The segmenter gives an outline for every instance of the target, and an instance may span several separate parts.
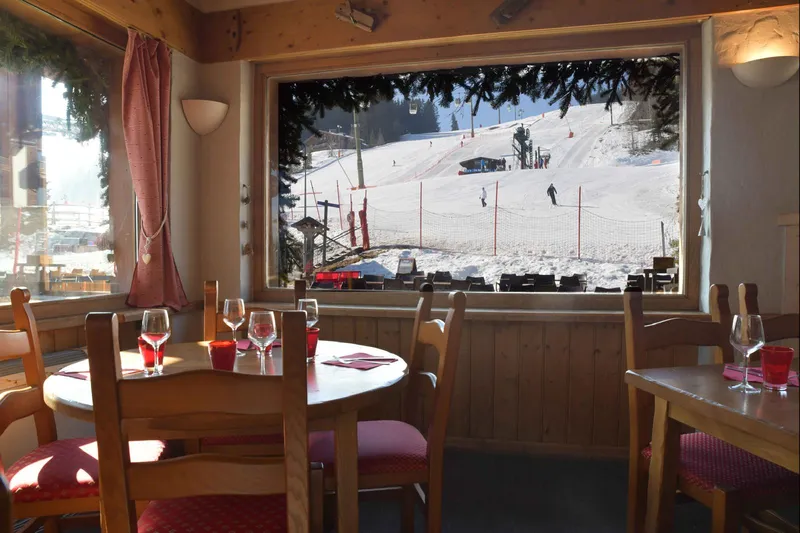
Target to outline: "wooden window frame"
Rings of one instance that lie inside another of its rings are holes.
[[[683,294],[644,295],[647,308],[668,311],[696,311],[699,307],[701,240],[692,229],[699,227],[700,213],[696,206],[701,190],[702,154],[702,19],[693,22],[636,24],[626,29],[590,28],[577,32],[573,29],[549,31],[535,37],[493,36],[493,40],[480,40],[464,43],[410,47],[374,52],[340,54],[335,50],[321,57],[266,62],[257,65],[254,83],[254,147],[253,151],[254,249],[253,285],[255,301],[291,302],[292,289],[271,288],[277,281],[276,261],[278,246],[278,83],[345,76],[360,76],[483,65],[596,59],[619,57],[643,57],[676,52],[681,54],[681,136],[680,140],[682,233],[680,258]],[[622,309],[622,299],[620,294],[528,293],[477,293],[469,293],[470,309],[593,311]],[[348,291],[315,290],[314,294],[321,304],[348,306],[413,307],[418,297],[413,291]],[[445,305],[446,294],[436,294],[434,305]]]

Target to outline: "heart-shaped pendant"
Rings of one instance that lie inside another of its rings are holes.
[[[145,264],[149,264],[149,263],[151,259],[151,254],[147,253],[146,253],[141,256],[142,260]]]

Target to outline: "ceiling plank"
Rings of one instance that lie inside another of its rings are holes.
[[[602,25],[619,28],[634,25],[645,25],[668,19],[686,19],[709,16],[713,14],[797,4],[795,0],[616,0],[612,2],[599,2],[588,0],[536,0],[509,23],[498,27],[489,16],[500,1],[472,0],[430,0],[419,2],[404,0],[359,0],[356,5],[376,17],[377,25],[373,33],[362,31],[336,19],[333,12],[341,0],[303,0],[296,2],[272,4],[203,15],[201,19],[202,57],[203,62],[239,60],[269,61],[378,51],[394,49],[523,38],[566,28],[583,31]],[[238,43],[231,39],[231,23],[237,16],[241,21],[241,37]]]
[[[35,25],[53,34],[69,38],[78,45],[95,46],[97,38],[116,51],[124,50],[127,42],[127,34],[124,29],[105,20],[82,7],[72,0],[0,0],[0,6],[14,15]]]
[[[172,48],[196,60],[200,59],[200,36],[198,29],[202,13],[183,0],[74,0],[79,4],[108,20],[120,26],[133,28],[165,42]]]

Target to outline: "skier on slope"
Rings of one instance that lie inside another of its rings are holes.
[[[396,166],[396,162],[397,161],[393,160],[393,167]]]
[[[486,203],[487,193],[484,186],[483,186],[480,194],[480,198],[482,205],[484,208],[488,205]]]
[[[557,206],[556,196],[557,192],[553,184],[554,183],[551,183],[547,190],[547,195],[549,195],[551,199],[552,205],[553,206]]]

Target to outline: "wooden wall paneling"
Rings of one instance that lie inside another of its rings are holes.
[[[565,443],[567,439],[568,398],[569,386],[569,360],[570,332],[568,323],[546,323],[545,329],[544,374],[543,405],[543,441],[553,443]]]
[[[78,328],[73,327],[69,328],[59,329],[54,331],[54,351],[60,351],[75,348],[79,346],[78,341]]]
[[[518,423],[518,440],[540,442],[542,438],[543,383],[544,369],[544,323],[540,322],[522,323],[520,330],[519,394]]]
[[[493,434],[494,358],[494,325],[483,322],[471,322],[470,385],[470,437],[477,438],[491,438]]]
[[[592,442],[593,422],[594,377],[595,325],[586,323],[575,323],[570,325],[569,376],[569,393],[568,430],[567,441],[571,444],[590,446]]]
[[[698,363],[698,348],[694,346],[687,346],[677,346],[673,347],[673,357],[675,366],[696,366]]]
[[[377,324],[378,320],[374,318],[364,317],[357,317],[355,320],[355,343],[372,347],[377,347]]]
[[[620,387],[622,380],[622,368],[624,364],[622,360],[623,328],[617,324],[598,324],[595,329],[594,370],[594,409],[592,443],[598,446],[617,446],[619,430],[620,400],[627,400]]]
[[[320,329],[320,340],[334,340],[334,317],[328,315],[320,314],[319,319],[316,326]]]
[[[48,353],[55,351],[55,336],[53,331],[49,331],[45,332],[39,332],[40,347],[43,354]]]
[[[494,414],[493,435],[495,439],[504,440],[517,440],[518,430],[519,385],[519,335],[520,327],[519,323],[506,323],[495,328],[494,343]]]
[[[448,437],[469,437],[470,417],[470,390],[471,368],[471,323],[465,321],[462,328],[460,349],[457,363],[456,376],[448,424]]]
[[[355,341],[355,323],[353,318],[349,316],[337,316],[333,318],[333,333],[331,340],[342,342],[347,342],[351,343]]]

